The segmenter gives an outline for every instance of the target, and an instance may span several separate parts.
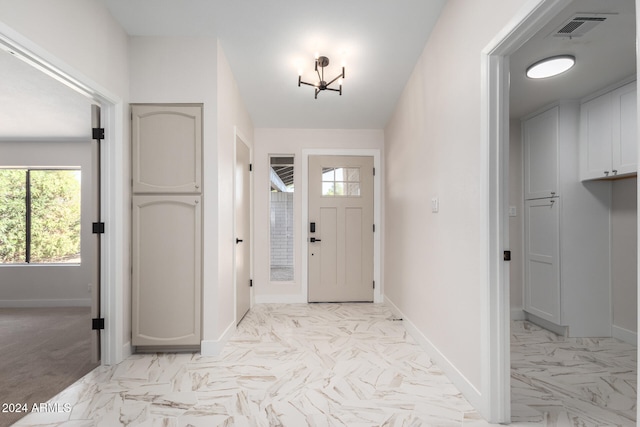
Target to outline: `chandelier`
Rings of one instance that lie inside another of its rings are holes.
[[[324,77],[324,69],[330,64],[329,58],[325,56],[316,56],[315,63],[315,71],[318,76],[318,81],[314,83],[304,82],[301,78],[301,70],[298,79],[298,87],[302,84],[312,86],[315,88],[315,99],[317,99],[318,94],[322,91],[326,90],[338,92],[342,96],[342,81],[345,77],[345,66],[342,67],[342,72],[328,83]],[[338,81],[339,88],[333,88],[329,86]]]

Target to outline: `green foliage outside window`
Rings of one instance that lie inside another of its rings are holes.
[[[48,170],[0,169],[0,263],[59,263],[80,262],[80,170]]]

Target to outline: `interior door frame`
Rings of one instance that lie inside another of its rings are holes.
[[[101,365],[111,365],[119,363],[132,353],[130,340],[126,341],[124,332],[125,324],[124,289],[131,282],[127,274],[129,249],[127,233],[129,213],[128,194],[123,194],[129,174],[125,162],[127,152],[124,139],[125,131],[125,104],[123,100],[80,72],[54,56],[44,49],[0,21],[0,48],[13,52],[15,56],[94,101],[101,107],[102,122],[105,132],[102,147],[101,193],[102,218],[105,223],[105,231],[101,240],[101,254],[102,262],[100,299],[101,311],[105,318],[105,329],[100,335]]]
[[[249,140],[244,135],[237,126],[234,126],[233,163],[233,184],[234,198],[232,220],[233,239],[237,238],[236,229],[236,206],[235,202],[236,180],[237,167],[236,163],[237,153],[237,144],[242,143],[248,148],[249,152],[250,163],[253,164],[253,147]],[[249,173],[249,178],[249,243],[249,274],[250,280],[253,276],[254,244],[254,229],[253,194],[254,190],[253,173]],[[236,248],[237,244],[233,241],[233,272],[234,306],[234,323],[237,327],[237,288],[236,259]],[[254,294],[252,286],[249,291],[250,297],[249,308],[253,307],[254,303]]]
[[[375,170],[374,181],[374,222],[376,229],[374,236],[374,270],[373,275],[375,283],[373,303],[383,303],[383,293],[382,246],[384,229],[382,219],[382,199],[383,195],[381,181],[382,174],[381,161],[381,153],[379,149],[303,149],[301,157],[302,220],[303,225],[300,240],[302,250],[301,261],[301,268],[302,298],[304,302],[308,301],[308,254],[309,248],[307,243],[309,216],[309,195],[308,191],[309,183],[308,175],[309,171],[308,161],[310,156],[318,155],[327,156],[354,156],[373,157]]]
[[[483,222],[488,226],[482,231],[487,250],[486,269],[487,286],[482,302],[482,404],[481,412],[491,423],[509,423],[511,418],[510,367],[510,328],[509,265],[503,260],[502,251],[509,248],[508,188],[509,176],[509,56],[517,51],[520,47],[569,4],[572,0],[530,0],[523,7],[481,52],[481,134],[482,174],[485,178],[482,188],[482,199],[486,205],[482,208]],[[636,0],[637,8],[640,0]]]

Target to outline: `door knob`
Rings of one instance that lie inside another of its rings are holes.
[[[236,238],[236,244],[243,242],[243,240],[238,238]]]
[[[314,243],[315,242],[321,242],[321,239],[318,239],[314,237],[311,237],[310,240],[310,242]]]

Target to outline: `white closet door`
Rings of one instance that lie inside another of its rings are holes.
[[[539,199],[525,201],[525,299],[524,303],[526,311],[539,317],[559,325],[561,324],[561,308],[559,254],[559,218],[560,203],[559,199]]]
[[[132,105],[132,149],[133,193],[201,193],[201,185],[202,107],[187,105]]]
[[[200,325],[201,287],[201,219],[200,196],[148,195],[133,197],[132,240],[132,263],[133,267],[132,282],[132,345],[139,346],[200,345],[201,336]]]
[[[524,122],[523,129],[525,184],[525,199],[552,197],[558,194],[558,127],[559,111],[558,107],[554,107]]]

